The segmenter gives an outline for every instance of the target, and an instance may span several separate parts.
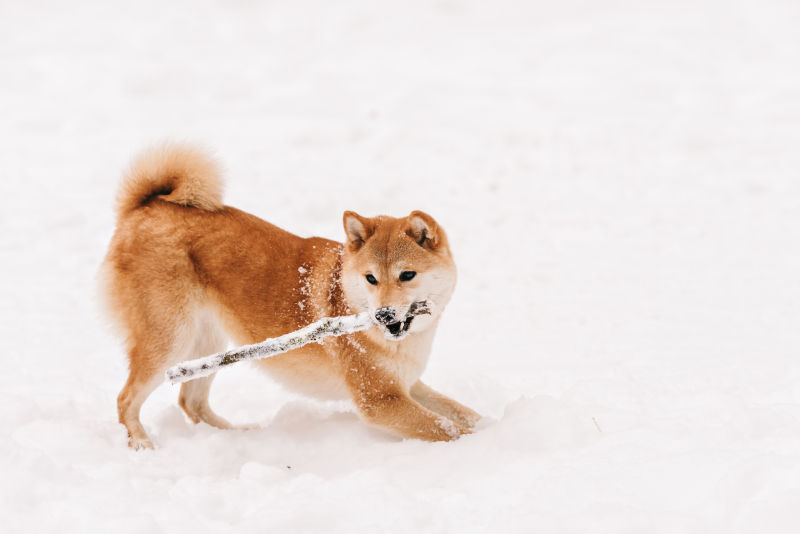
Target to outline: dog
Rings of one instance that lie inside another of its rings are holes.
[[[351,398],[362,420],[403,437],[446,442],[471,432],[481,415],[420,382],[438,323],[455,287],[456,269],[446,234],[430,215],[417,210],[402,218],[383,216],[367,218],[350,211],[343,213],[344,243],[317,237],[301,238],[247,213],[222,204],[222,179],[216,162],[201,150],[185,144],[167,144],[148,149],[135,158],[122,182],[116,204],[117,225],[101,268],[102,292],[111,317],[125,339],[130,373],[118,397],[118,420],[126,427],[132,449],[154,447],[139,419],[141,405],[164,379],[165,370],[176,363],[225,350],[230,339],[241,346],[293,331],[321,318],[369,311],[380,326],[313,344],[256,362],[273,377],[302,392],[324,398]],[[209,407],[208,396],[214,375],[182,384],[178,403],[191,421],[232,429],[232,425]],[[412,309],[426,305],[429,315],[413,315]]]

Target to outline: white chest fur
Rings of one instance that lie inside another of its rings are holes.
[[[425,370],[431,350],[436,327],[417,333],[410,334],[400,342],[390,342],[386,351],[379,356],[378,361],[379,365],[393,375],[397,377],[403,387],[407,389],[417,382]]]

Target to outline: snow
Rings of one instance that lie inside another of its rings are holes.
[[[435,2],[161,2],[4,2],[0,10],[0,314],[4,349],[0,358],[0,510],[4,532],[500,532],[794,533],[800,521],[800,102],[800,3],[780,0],[633,2],[444,0]],[[163,138],[195,140],[215,149],[228,177],[225,201],[296,233],[342,239],[341,213],[404,215],[417,208],[431,213],[447,229],[459,270],[459,286],[444,316],[424,380],[486,416],[477,432],[451,443],[404,442],[360,422],[348,404],[322,403],[288,393],[248,365],[230,366],[215,382],[210,403],[221,416],[258,429],[228,432],[186,422],[176,403],[177,388],[164,384],[143,407],[142,419],[158,450],[130,452],[114,403],[126,376],[125,356],[97,306],[94,277],[113,229],[113,201],[118,179],[134,152]]]

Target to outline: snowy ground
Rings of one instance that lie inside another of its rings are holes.
[[[5,0],[0,3],[0,332],[0,514],[4,532],[571,532],[796,533],[800,518],[800,4],[793,0],[628,2],[548,1],[332,2],[305,0],[280,4],[250,1],[45,3]],[[163,385],[143,408],[143,422],[160,448],[154,452],[132,453],[116,420],[115,399],[127,373],[123,353],[97,312],[93,278],[113,229],[112,201],[120,172],[136,149],[165,137],[200,141],[216,149],[228,172],[226,201],[303,235],[341,238],[342,210],[400,215],[419,208],[434,214],[450,233],[460,271],[459,287],[440,329],[426,381],[488,416],[479,432],[448,445],[402,441],[365,426],[346,404],[325,404],[292,395],[246,366],[220,373],[211,403],[234,422],[261,424],[257,431],[227,432],[187,423],[176,405],[177,388]]]

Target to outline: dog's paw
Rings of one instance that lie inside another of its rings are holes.
[[[474,411],[464,407],[464,408],[449,414],[449,418],[459,425],[472,431],[483,418],[481,415]]]
[[[473,412],[464,416],[462,424],[471,430],[475,429],[479,422],[484,418],[479,414]]]
[[[130,437],[128,444],[130,448],[137,451],[141,450],[154,449],[154,446],[150,439],[146,438],[138,438]]]
[[[449,441],[453,441],[459,439],[461,436],[473,433],[469,429],[462,426],[445,417],[441,417],[436,420],[436,425],[444,431],[449,438]]]

